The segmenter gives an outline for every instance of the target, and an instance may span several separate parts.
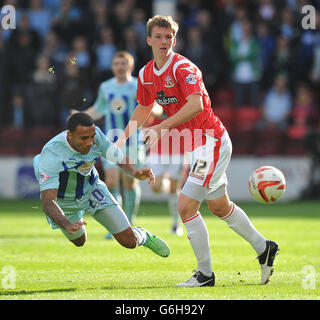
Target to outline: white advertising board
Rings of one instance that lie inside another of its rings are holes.
[[[280,201],[288,201],[298,199],[302,191],[308,184],[310,177],[310,171],[311,161],[309,157],[245,157],[233,157],[230,163],[227,173],[229,182],[228,191],[231,199],[235,201],[253,201],[250,195],[248,187],[248,179],[252,171],[261,166],[268,165],[273,166],[281,170],[285,174],[287,188],[285,193]],[[34,175],[32,164],[32,158],[0,157],[0,198],[6,199],[23,198],[39,198],[39,187]],[[141,182],[142,192],[142,201],[167,201],[167,194],[154,194],[147,182]]]

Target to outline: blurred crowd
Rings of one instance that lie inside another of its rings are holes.
[[[300,152],[296,147],[314,145],[314,138],[308,139],[312,134],[316,137],[320,127],[320,0],[311,1],[301,0],[229,0],[206,1],[196,0],[178,0],[175,18],[180,26],[175,50],[190,59],[202,70],[205,82],[213,103],[213,108],[221,118],[235,138],[235,151],[241,153],[256,152],[241,146],[241,141],[245,141],[247,148],[253,138],[258,139],[252,132],[261,133],[261,138],[270,137],[278,131],[293,140],[291,152]],[[84,109],[93,104],[100,83],[111,77],[111,59],[117,50],[128,50],[135,58],[135,77],[143,65],[151,59],[151,51],[146,42],[145,23],[152,14],[152,1],[126,0],[0,0],[1,7],[8,3],[16,7],[17,28],[13,30],[0,30],[0,126],[26,127],[39,126],[53,126],[63,128],[70,108]],[[301,23],[304,15],[301,8],[306,5],[312,5],[316,10],[316,25],[314,29],[303,29]],[[273,152],[280,152],[283,148],[283,142]],[[279,136],[274,136],[274,141],[280,141]],[[264,145],[261,152],[266,150]]]

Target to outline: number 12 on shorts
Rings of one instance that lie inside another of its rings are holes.
[[[204,170],[205,170],[207,165],[207,161],[197,159],[199,160],[196,160],[194,165],[193,165],[191,173],[192,175],[196,175],[202,177],[203,179],[205,175]]]

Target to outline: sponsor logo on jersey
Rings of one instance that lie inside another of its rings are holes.
[[[44,183],[51,177],[45,173],[41,173],[40,176],[40,183]]]
[[[116,115],[120,115],[124,113],[125,112],[127,108],[126,103],[124,99],[120,97],[116,97],[118,98],[114,98],[111,102],[111,112]]]
[[[196,84],[198,80],[197,79],[196,75],[192,73],[190,74],[188,74],[185,78],[185,82],[189,83],[190,84]]]
[[[157,92],[157,96],[158,96],[155,100],[158,104],[163,105],[167,105],[171,103],[177,103],[178,101],[178,99],[174,96],[168,96],[170,97],[165,96],[165,95],[164,91],[159,91],[161,92]]]
[[[92,161],[85,163],[82,164],[77,167],[77,170],[80,174],[85,176],[90,174],[91,171],[96,162],[96,160],[92,160]]]
[[[165,80],[165,82],[164,86],[167,88],[173,87],[175,85],[173,80],[171,76],[169,75],[168,75]]]

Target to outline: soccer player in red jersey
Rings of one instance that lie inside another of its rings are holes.
[[[227,183],[226,171],[232,154],[232,145],[228,134],[220,120],[213,112],[210,99],[204,84],[201,71],[188,59],[173,51],[176,41],[176,34],[178,30],[178,24],[170,17],[157,15],[147,21],[147,44],[151,46],[154,58],[139,71],[137,97],[138,105],[132,115],[128,125],[116,144],[120,147],[137,127],[141,126],[150,115],[155,101],[163,107],[164,111],[169,117],[157,125],[144,129],[144,135],[146,143],[152,146],[169,131],[171,135],[175,133],[178,138],[184,137],[184,150],[189,153],[190,172],[178,199],[178,210],[183,223],[187,231],[188,237],[197,260],[197,271],[190,279],[177,285],[183,287],[215,286],[215,278],[212,268],[208,232],[206,225],[199,211],[202,201],[206,200],[210,211],[228,224],[228,226],[249,242],[257,253],[261,269],[261,284],[266,284],[273,272],[273,263],[279,249],[278,244],[273,241],[265,239],[252,224],[244,211],[229,199],[227,192]]]

